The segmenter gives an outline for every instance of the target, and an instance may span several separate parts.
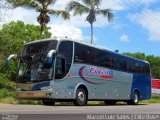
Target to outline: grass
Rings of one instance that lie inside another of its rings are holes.
[[[148,104],[152,103],[156,103],[160,104],[160,96],[153,96],[152,99],[151,99],[140,101],[140,103]]]
[[[15,91],[16,85],[14,82],[9,81],[5,74],[0,73],[0,103],[3,104],[42,104],[42,102],[40,101],[24,100],[18,100],[16,97]]]

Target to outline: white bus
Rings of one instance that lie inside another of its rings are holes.
[[[73,40],[58,38],[49,39],[39,40],[28,43],[24,45],[20,55],[11,55],[7,60],[9,64],[10,58],[16,57],[19,59],[19,63],[17,72],[16,91],[16,96],[20,99],[42,100],[45,105],[53,105],[57,101],[73,101],[75,105],[80,105],[78,106],[86,105],[88,101],[103,101],[107,104],[115,104],[119,101],[124,101],[130,104],[138,104],[138,101],[151,98],[151,77],[149,64],[148,62],[133,58],[99,47],[83,42]]]

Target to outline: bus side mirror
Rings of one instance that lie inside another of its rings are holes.
[[[13,58],[17,59],[15,58],[17,58],[17,54],[13,54],[9,56],[6,61],[6,67],[9,67],[10,64],[10,60]]]
[[[53,55],[54,54],[56,54],[56,50],[50,50],[47,55],[47,63],[50,64],[52,63]]]

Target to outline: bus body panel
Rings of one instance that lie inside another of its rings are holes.
[[[74,99],[75,97],[75,93],[79,85],[84,85],[87,87],[88,91],[88,99],[92,100],[92,99],[96,100],[101,99],[115,99],[126,100],[130,99],[130,97],[132,82],[133,75],[129,73],[122,73],[124,72],[115,71],[104,68],[96,67],[94,66],[94,68],[101,70],[108,70],[113,72],[113,78],[102,78],[100,77],[104,75],[98,75],[97,77],[97,74],[94,75],[90,73],[90,70],[93,66],[85,66],[85,69],[83,69],[82,74],[81,72],[82,68],[84,68],[84,65],[78,64],[74,64],[71,69],[70,73],[67,76],[67,77],[61,80],[55,80],[54,84],[55,92],[55,98],[60,99]]]

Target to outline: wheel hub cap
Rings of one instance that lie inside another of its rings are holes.
[[[83,92],[79,92],[78,94],[78,98],[82,103],[84,100],[84,93]]]

